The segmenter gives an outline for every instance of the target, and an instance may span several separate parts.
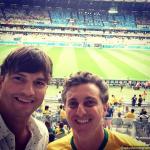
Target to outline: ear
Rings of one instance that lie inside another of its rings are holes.
[[[104,113],[105,112],[106,112],[109,106],[109,104],[107,103],[105,104],[103,104]]]
[[[66,103],[64,103],[64,110],[66,110]]]
[[[46,91],[48,88],[48,84],[46,87]]]
[[[3,80],[3,76],[0,76],[0,86]]]
[[[0,89],[1,89],[3,81],[4,81],[4,76],[0,76]]]
[[[106,103],[104,104],[103,105],[103,117],[105,117],[107,113],[107,108],[108,110],[109,105],[110,104]]]

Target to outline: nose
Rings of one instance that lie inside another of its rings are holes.
[[[81,104],[79,104],[77,110],[76,114],[80,117],[84,116],[86,114],[86,110],[84,106]]]
[[[35,94],[35,90],[32,83],[25,83],[22,89],[22,93],[27,96],[33,96]]]

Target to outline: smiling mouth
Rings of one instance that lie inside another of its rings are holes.
[[[76,121],[75,119],[76,123],[81,125],[88,124],[90,121],[90,119],[76,119]]]
[[[16,97],[14,98],[19,102],[28,104],[29,103],[33,103],[35,101],[31,99],[27,99]]]

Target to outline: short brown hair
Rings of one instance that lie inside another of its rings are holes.
[[[108,94],[108,87],[106,83],[99,77],[96,75],[91,74],[93,73],[87,72],[78,72],[72,76],[70,76],[70,78],[65,81],[63,88],[62,94],[62,98],[64,103],[66,102],[66,94],[69,89],[74,86],[76,86],[81,84],[92,83],[96,85],[99,89],[100,93],[100,98],[102,102],[103,104],[104,102],[104,104],[108,102],[109,95]]]
[[[13,73],[24,72],[33,73],[41,71],[43,72],[48,82],[51,75],[52,78],[52,73],[53,65],[52,61],[50,58],[44,51],[34,47],[29,46],[25,46],[25,47],[20,48],[13,51],[6,57],[1,66],[1,71],[0,75],[3,76],[5,76],[8,72],[9,74]]]

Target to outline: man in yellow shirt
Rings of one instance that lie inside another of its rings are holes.
[[[113,105],[117,105],[118,103],[118,99],[114,96],[116,95],[112,95],[110,101],[111,104]]]
[[[66,114],[66,110],[65,112],[64,107],[63,105],[60,105],[60,121],[64,123],[63,124],[68,126],[69,128],[69,124],[68,124],[67,120],[66,116],[67,118]]]
[[[64,119],[66,119],[66,113],[64,109],[64,106],[60,105],[60,120],[63,122]]]
[[[46,105],[44,110],[43,113],[45,115],[51,115],[51,110],[50,112],[49,107],[50,106]]]
[[[131,109],[131,112],[128,112],[125,116],[125,118],[128,118],[135,119],[134,109]]]
[[[110,150],[119,150],[124,147],[128,148],[131,147],[146,147],[146,144],[135,139],[127,135],[119,133],[104,129],[103,125],[104,117],[106,113],[108,104],[107,105],[108,99],[108,88],[105,82],[100,79],[99,77],[88,72],[78,72],[73,76],[72,76],[65,82],[64,87],[62,94],[62,98],[64,103],[66,113],[68,122],[72,129],[71,133],[64,137],[53,142],[48,145],[48,150],[103,150],[101,149]]]

